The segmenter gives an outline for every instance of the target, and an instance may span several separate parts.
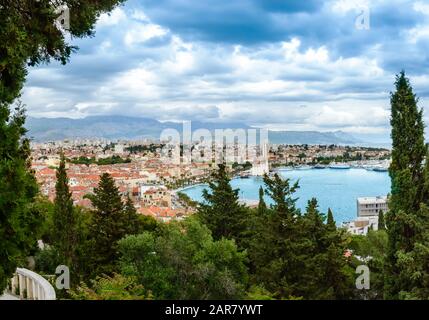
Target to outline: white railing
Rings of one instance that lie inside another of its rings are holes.
[[[56,294],[54,289],[52,285],[44,278],[40,275],[34,272],[27,269],[21,268],[17,268],[16,272],[14,276],[11,281],[10,289],[8,290],[10,294],[17,296],[22,299],[33,300],[56,300]]]

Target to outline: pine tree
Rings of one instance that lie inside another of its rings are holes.
[[[204,201],[200,205],[197,213],[202,222],[210,229],[215,240],[219,240],[223,237],[227,239],[235,239],[239,245],[244,232],[246,228],[247,212],[245,206],[239,203],[239,189],[233,190],[230,183],[231,179],[226,170],[226,166],[222,163],[216,172],[212,176],[212,181],[209,182],[209,192],[206,188],[203,192],[203,197]]]
[[[306,253],[306,259],[301,272],[307,276],[302,281],[305,285],[306,291],[301,292],[305,297],[311,299],[348,299],[352,297],[353,279],[351,276],[353,271],[349,268],[343,255],[347,244],[341,230],[337,230],[334,221],[331,210],[328,210],[328,221],[325,225],[326,216],[318,210],[318,204],[317,200],[313,198],[308,203],[306,213],[303,217],[303,224],[302,228],[303,236],[303,242],[308,242]]]
[[[308,236],[315,242],[321,242],[323,238],[326,231],[325,228],[324,221],[325,217],[319,212],[318,207],[318,203],[316,199],[312,198],[308,203],[306,210],[305,219],[306,221],[305,232],[308,232]]]
[[[302,265],[306,257],[303,253],[306,249],[308,243],[302,241],[301,233],[302,229],[299,223],[300,219],[300,212],[295,206],[296,199],[292,198],[293,194],[298,187],[295,183],[291,188],[289,179],[283,180],[280,176],[276,175],[272,178],[266,175],[264,179],[267,194],[272,198],[274,202],[269,210],[270,214],[265,216],[259,217],[258,229],[256,229],[252,238],[251,244],[248,250],[253,269],[255,274],[254,277],[257,284],[274,293],[276,298],[288,298],[296,293],[300,284],[304,285],[300,280],[302,277]]]
[[[124,207],[119,191],[113,179],[108,173],[104,173],[100,179],[98,187],[94,189],[94,193],[87,196],[90,200],[94,208],[93,213],[92,224],[90,230],[90,235],[92,243],[92,259],[94,271],[93,276],[100,275],[102,273],[110,274],[115,270],[114,266],[117,256],[117,242],[126,235],[128,230],[125,228]]]
[[[267,188],[267,193],[273,200],[275,204],[271,208],[278,213],[280,217],[285,218],[292,218],[297,212],[295,206],[297,199],[291,198],[290,196],[295,193],[299,186],[298,181],[291,186],[289,179],[283,179],[276,173],[272,179],[266,175],[264,177],[264,182]]]
[[[383,210],[381,210],[379,211],[378,220],[378,230],[383,230],[387,229],[385,227],[384,215]]]
[[[25,266],[23,262],[32,249],[36,246],[36,242],[40,235],[42,221],[42,214],[33,204],[38,191],[38,186],[30,166],[30,153],[29,140],[25,138],[26,131],[23,126],[25,121],[24,110],[20,104],[17,105],[15,114],[11,114],[9,106],[0,102],[0,240],[0,292],[3,292],[7,282],[12,276],[18,266]]]
[[[69,189],[66,168],[66,163],[64,154],[61,154],[61,161],[56,174],[57,180],[55,190],[56,188],[56,196],[54,202],[53,225],[52,242],[58,253],[60,263],[69,266],[73,271],[76,260],[75,252],[78,244],[78,221],[73,203],[72,195]]]
[[[259,190],[259,198],[258,209],[258,213],[259,215],[263,215],[266,211],[267,210],[267,206],[264,199],[264,190],[262,186],[261,186]]]

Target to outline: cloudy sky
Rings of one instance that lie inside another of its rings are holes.
[[[405,68],[429,120],[429,3],[422,1],[400,0],[330,0],[326,1],[312,0],[129,0],[125,5],[99,19],[95,38],[71,41],[80,47],[67,66],[52,64],[31,69],[23,97],[30,115],[40,117],[54,117],[63,116],[77,118],[92,115],[126,115],[155,118],[159,120],[200,120],[214,122],[239,122],[273,129],[330,131],[341,130],[352,133],[389,137],[389,93],[393,88],[395,74]]]

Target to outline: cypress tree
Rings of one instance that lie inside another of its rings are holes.
[[[259,190],[259,198],[258,209],[258,213],[259,215],[263,215],[266,211],[267,207],[264,198],[264,190],[262,186],[261,186]]]
[[[419,215],[425,213],[419,209],[424,199],[425,185],[423,163],[427,150],[424,140],[424,126],[422,116],[422,110],[417,107],[417,99],[410,84],[403,71],[396,78],[396,91],[391,94],[392,160],[389,170],[391,181],[391,195],[389,199],[389,211],[386,217],[387,231],[389,240],[385,271],[385,297],[389,299],[396,299],[404,296],[413,291],[417,273],[411,272],[410,265],[403,261],[411,261],[417,240],[422,240],[421,230],[427,226],[427,219],[421,219]],[[421,269],[417,274],[422,274]],[[416,264],[411,264],[416,268]]]
[[[336,229],[336,223],[333,216],[332,210],[329,208],[328,207],[327,222],[327,226],[328,230],[333,231],[337,230]]]
[[[203,192],[203,197],[204,201],[200,204],[197,215],[201,220],[211,231],[214,239],[218,240],[223,237],[227,239],[235,239],[240,244],[243,233],[246,228],[247,214],[247,210],[245,206],[239,203],[239,189],[233,190],[230,183],[231,179],[227,173],[225,164],[220,164],[217,171],[212,175],[212,179],[209,183],[209,192],[206,188]]]
[[[52,236],[52,242],[58,253],[60,263],[68,266],[73,269],[73,262],[75,262],[75,252],[78,240],[77,229],[78,222],[73,203],[72,195],[69,189],[66,168],[66,163],[64,154],[61,154],[61,161],[56,174],[57,180],[55,188],[56,192],[56,196],[54,201],[53,224],[54,229]]]
[[[385,227],[384,215],[383,210],[381,210],[379,211],[378,220],[378,230],[383,230],[387,229]]]
[[[137,234],[142,231],[143,231],[143,222],[140,218],[138,213],[130,196],[128,194],[124,207],[124,228],[129,235],[136,234]]]
[[[422,178],[423,168],[422,164],[427,152],[426,146],[424,142],[424,125],[422,117],[422,110],[417,107],[417,99],[410,84],[409,79],[405,77],[405,73],[403,70],[396,78],[396,91],[391,94],[391,113],[392,161],[389,169],[389,173],[392,181],[391,194],[389,201],[389,208],[392,213],[396,213],[401,210],[406,213],[415,212],[418,210],[422,201],[423,180]],[[412,235],[412,230],[408,230],[408,235]]]

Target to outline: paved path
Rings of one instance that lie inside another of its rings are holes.
[[[19,300],[18,298],[9,294],[5,293],[4,295],[0,296],[0,300]]]

